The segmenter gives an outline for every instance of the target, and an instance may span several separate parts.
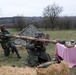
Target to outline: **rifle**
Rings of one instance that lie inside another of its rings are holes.
[[[44,42],[55,43],[57,43],[57,41],[55,40],[43,39],[39,39],[37,38],[24,36],[15,35],[12,37],[18,38],[24,40],[32,40]]]

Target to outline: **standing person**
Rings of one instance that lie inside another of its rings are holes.
[[[46,39],[50,40],[49,35],[50,34],[46,34],[45,36],[45,40]],[[50,42],[45,42],[46,47],[49,43]]]
[[[20,54],[18,52],[14,43],[15,42],[13,42],[9,39],[13,37],[11,36],[9,31],[7,30],[6,30],[5,26],[0,26],[1,34],[1,45],[4,51],[4,55],[7,56],[9,56],[10,52],[10,48],[11,49],[13,54],[15,52],[16,53],[18,58],[21,58]]]
[[[51,58],[47,52],[46,54],[46,49],[44,43],[45,42],[42,42],[33,40],[29,42],[26,44],[27,53],[28,51],[28,56],[25,64],[31,67],[33,67],[37,66],[42,63],[46,62],[51,61]],[[43,34],[40,32],[36,32],[35,34],[35,38],[42,39],[43,38]]]

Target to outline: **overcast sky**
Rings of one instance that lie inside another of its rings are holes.
[[[35,16],[42,16],[42,13],[45,7],[54,3],[56,3],[58,6],[63,7],[63,10],[60,15],[63,16],[76,16],[76,7],[75,9],[76,5],[76,0],[0,0],[0,17],[11,17],[20,15],[25,16],[32,16],[30,17]]]

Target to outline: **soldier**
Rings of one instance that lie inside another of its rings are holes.
[[[6,30],[5,26],[0,26],[1,34],[2,34],[1,37],[1,45],[4,51],[4,55],[7,56],[9,56],[10,52],[10,48],[11,49],[13,54],[15,52],[16,53],[18,58],[22,58],[21,57],[18,52],[14,43],[15,42],[13,42],[9,39],[13,37],[11,36],[9,31],[7,30]]]
[[[42,63],[46,62],[51,61],[51,58],[47,52],[46,54],[46,49],[44,43],[45,42],[35,41],[33,40],[31,41],[26,44],[26,48],[28,53],[28,58],[27,56],[26,63],[25,64],[31,67],[33,67],[37,66]],[[42,39],[43,38],[43,34],[40,32],[36,32],[35,34],[35,38]]]

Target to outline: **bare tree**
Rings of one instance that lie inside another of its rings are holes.
[[[48,30],[50,27],[50,22],[48,18],[43,18],[43,22],[45,30]]]
[[[49,5],[45,8],[44,7],[43,15],[45,18],[49,18],[50,22],[50,25],[52,26],[50,26],[52,30],[54,29],[56,24],[57,18],[62,11],[62,7],[60,7],[54,3],[55,4]]]
[[[18,17],[14,17],[12,21],[14,26],[17,30],[21,30],[26,27],[26,23],[24,17],[22,16],[16,16]]]

